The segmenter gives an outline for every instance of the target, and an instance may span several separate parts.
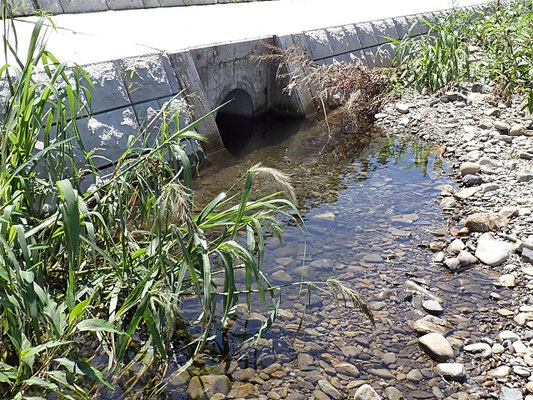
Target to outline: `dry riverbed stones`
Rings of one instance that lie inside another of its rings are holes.
[[[452,166],[458,186],[442,188],[439,201],[448,216],[449,228],[444,236],[439,237],[439,243],[428,246],[433,253],[432,262],[456,274],[465,274],[464,289],[468,292],[469,278],[466,268],[474,268],[493,277],[493,288],[482,306],[483,314],[469,314],[467,317],[493,321],[472,338],[466,333],[457,336],[457,320],[446,327],[435,316],[427,316],[414,323],[413,330],[418,334],[421,348],[435,359],[448,360],[435,366],[435,372],[448,381],[464,382],[467,393],[464,398],[533,399],[533,139],[531,116],[521,107],[522,99],[516,97],[508,104],[499,103],[478,89],[483,86],[465,84],[457,91],[467,96],[467,102],[453,100],[453,96],[436,97],[406,93],[398,101],[402,104],[410,104],[409,113],[418,117],[401,126],[397,123],[404,118],[397,106],[389,105],[380,114],[379,124],[387,130],[411,134],[440,144],[441,154],[435,157],[444,159]],[[447,304],[443,312],[450,308],[454,304]],[[454,343],[459,336],[462,344]]]

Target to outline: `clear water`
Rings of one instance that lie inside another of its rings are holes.
[[[446,174],[447,166],[434,157],[434,146],[408,137],[389,137],[383,133],[375,133],[353,138],[341,135],[329,138],[323,129],[312,126],[276,144],[260,148],[238,159],[225,152],[212,156],[196,181],[197,199],[209,199],[228,188],[248,168],[258,162],[291,174],[305,223],[305,233],[297,227],[287,224],[282,245],[274,239],[268,241],[265,260],[265,272],[274,285],[307,280],[322,282],[333,277],[363,295],[369,303],[376,321],[375,327],[357,309],[337,303],[328,292],[312,288],[310,302],[307,291],[297,286],[283,289],[280,307],[283,311],[278,321],[259,343],[243,345],[243,341],[261,325],[261,317],[257,314],[249,315],[243,306],[229,333],[219,336],[206,352],[203,362],[227,371],[231,361],[258,370],[275,362],[280,363],[286,374],[262,386],[265,394],[273,387],[287,386],[288,390],[310,395],[316,384],[317,373],[338,383],[346,396],[355,389],[349,389],[350,381],[365,380],[377,387],[393,386],[401,390],[406,398],[435,398],[435,389],[447,395],[462,390],[460,386],[450,385],[433,373],[434,363],[419,349],[416,336],[408,325],[426,314],[421,308],[422,296],[405,289],[405,282],[410,279],[420,283],[444,300],[444,317],[452,322],[451,336],[459,340],[483,335],[490,323],[477,314],[490,301],[491,279],[473,268],[455,276],[430,263],[431,253],[426,247],[448,223],[438,203],[439,185],[452,183]],[[362,372],[359,378],[339,378],[331,366],[340,361],[349,361]],[[185,384],[172,384],[172,378],[161,396],[165,398],[184,398]],[[310,354],[314,360],[306,371],[297,370],[298,353]],[[422,372],[422,379],[415,381],[406,379],[406,374],[415,368]],[[387,370],[392,375],[382,378],[372,373],[373,369]],[[357,355],[344,355],[345,346],[355,346]],[[332,212],[336,220],[328,221],[316,216]],[[469,362],[456,350],[457,362]],[[196,368],[196,372],[206,374],[210,368]]]

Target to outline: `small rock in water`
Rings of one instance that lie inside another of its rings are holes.
[[[418,382],[423,379],[423,376],[419,369],[414,369],[408,372],[406,376],[407,376],[407,379],[414,382]]]
[[[476,344],[471,344],[464,347],[464,351],[475,354],[481,357],[481,358],[485,358],[489,357],[492,353],[492,349],[490,345],[486,343],[474,343]]]
[[[459,363],[439,363],[436,368],[436,372],[441,375],[445,378],[449,380],[458,381],[460,382],[464,380],[466,375],[464,365]]]
[[[452,348],[450,344],[445,337],[438,333],[429,333],[419,338],[419,342],[421,346],[430,356],[438,361],[446,361],[454,357],[454,353]]]
[[[224,375],[206,375],[204,376],[196,376],[191,379],[187,388],[187,392],[192,399],[197,399],[201,397],[205,394],[207,397],[211,397],[217,393],[228,394],[231,389],[231,383],[228,377]]]
[[[498,367],[493,369],[489,371],[488,370],[488,375],[491,376],[498,378],[502,378],[508,376],[511,372],[511,368],[508,366],[500,366]]]
[[[446,321],[440,318],[430,315],[426,315],[426,316],[418,320],[413,324],[413,328],[414,332],[418,334],[423,335],[434,332],[439,333],[443,335],[447,333],[451,329],[451,325]]]
[[[520,338],[517,334],[511,331],[507,330],[505,331],[501,331],[498,335],[498,339],[503,342],[503,341],[507,340],[516,341],[514,340],[519,340]]]
[[[443,310],[439,302],[432,300],[427,300],[422,303],[422,307],[423,307],[425,311],[431,314],[437,315],[443,312]]]
[[[465,250],[464,250],[459,253],[458,257],[457,257],[462,268],[478,262],[478,259],[473,255],[469,252]]]
[[[365,384],[360,387],[359,387],[354,396],[354,400],[381,400],[381,398],[373,388],[369,385]]]
[[[314,221],[334,222],[335,222],[336,218],[335,214],[331,212],[326,212],[322,213],[313,215],[310,219]]]
[[[502,386],[499,396],[499,400],[522,400],[523,398],[522,391],[519,389],[514,388],[510,388],[506,386]]]
[[[322,379],[317,382],[320,389],[322,391],[328,395],[332,398],[336,400],[339,400],[343,398],[343,395],[332,385],[327,380],[323,379]]]
[[[449,258],[444,260],[444,263],[447,268],[451,271],[453,272],[457,272],[459,271],[460,261],[458,258],[454,257],[453,258]]]
[[[376,369],[374,367],[373,369],[369,369],[367,372],[373,375],[375,375],[381,378],[386,379],[395,379],[395,377],[390,371],[390,370],[384,368],[380,368]]]
[[[358,371],[357,367],[352,364],[344,362],[345,363],[340,363],[336,365],[335,366],[335,370],[340,374],[352,377],[358,377],[360,374],[359,369]]]
[[[462,240],[458,239],[454,239],[450,244],[447,249],[447,251],[453,253],[457,253],[464,249],[466,247],[465,246]]]
[[[389,400],[401,400],[403,397],[402,392],[396,388],[391,386],[385,389],[385,394]]]

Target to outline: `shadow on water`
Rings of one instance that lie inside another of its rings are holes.
[[[217,113],[216,120],[217,126],[221,135],[225,149],[234,156],[238,157],[249,153],[259,148],[276,144],[299,131],[304,123],[304,118],[295,115],[277,112],[270,112],[257,116],[250,116],[227,113],[222,110]]]

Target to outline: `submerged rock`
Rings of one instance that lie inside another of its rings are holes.
[[[437,315],[443,312],[443,310],[439,302],[432,300],[427,300],[422,303],[422,305],[423,309],[428,313]]]
[[[366,384],[364,384],[357,390],[354,396],[354,400],[381,400],[381,398],[377,393],[370,385]]]
[[[426,316],[416,321],[413,325],[413,329],[418,335],[423,335],[434,332],[444,335],[451,329],[451,325],[446,321],[440,318],[430,315],[426,315]]]
[[[187,392],[193,400],[201,398],[203,396],[211,397],[215,394],[220,393],[226,395],[231,391],[231,383],[228,377],[224,375],[206,375],[204,376],[196,376],[191,379],[187,388]]]

